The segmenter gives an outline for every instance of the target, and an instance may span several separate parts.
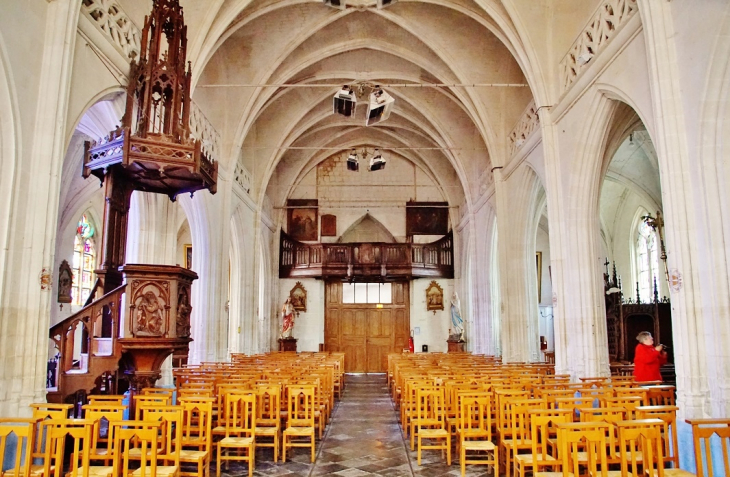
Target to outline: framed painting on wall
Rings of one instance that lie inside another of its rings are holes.
[[[444,235],[448,233],[449,206],[447,202],[417,202],[409,201],[406,205],[406,235]]]
[[[332,237],[337,236],[336,217],[337,216],[329,214],[325,214],[321,216],[321,237]]]
[[[192,270],[192,246],[191,244],[187,244],[185,245],[184,246],[184,267],[187,269]]]
[[[288,214],[287,227],[287,232],[294,240],[305,241],[317,241],[318,237],[318,202],[316,199],[312,200],[308,199],[291,199],[287,201]]]

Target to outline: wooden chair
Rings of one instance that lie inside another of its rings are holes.
[[[45,440],[45,433],[46,431],[42,424],[46,420],[63,420],[67,419],[70,413],[73,408],[72,404],[35,403],[34,403],[29,405],[33,411],[32,417],[37,421],[34,437],[35,442],[33,446],[33,459],[43,459],[45,455],[43,448]],[[31,465],[32,471],[43,473],[42,468]]]
[[[36,465],[34,469],[32,466],[32,453],[37,422],[35,419],[11,418],[0,419],[0,474],[3,477],[26,477],[42,475],[43,469],[43,465]],[[6,468],[4,464],[4,458],[6,454],[6,450],[15,449],[9,453],[14,453],[15,457],[13,466],[2,473],[1,469]]]
[[[460,410],[459,415],[460,423],[457,429],[457,439],[460,456],[461,474],[464,477],[466,472],[466,464],[492,465],[493,469],[493,475],[498,476],[498,449],[492,441],[491,393],[463,393],[460,398]],[[476,455],[466,455],[471,452]]]
[[[110,477],[114,475],[112,466],[91,466],[89,460],[92,437],[93,421],[85,419],[50,419],[43,422],[45,438],[43,477],[59,477],[63,476],[70,477]],[[65,456],[69,456],[69,461],[65,462]],[[70,455],[67,450],[68,445],[71,449]],[[64,474],[64,468],[68,471]]]
[[[451,465],[451,435],[446,428],[446,411],[444,393],[444,389],[440,388],[436,389],[418,389],[417,394],[417,426],[418,430],[417,449],[417,455],[418,465],[421,465],[422,455],[422,450],[427,449],[439,449],[446,452],[447,460],[447,465]],[[443,444],[423,444],[424,439],[432,441],[445,440]]]
[[[626,419],[630,420],[634,418],[636,408],[643,405],[643,399],[638,396],[624,396],[620,397],[606,398],[604,401],[605,407],[614,408],[622,408],[626,409]]]
[[[546,401],[542,399],[519,399],[517,400],[508,400],[509,418],[506,437],[500,440],[499,444],[503,459],[506,476],[510,477],[515,456],[521,452],[528,451],[532,448],[530,428],[530,421],[529,412],[532,410],[537,410],[546,408]]]
[[[531,454],[518,454],[514,458],[515,473],[521,477],[525,477],[527,468],[531,468],[533,473],[539,472],[541,468],[549,467],[560,468],[560,463],[556,457],[556,452],[552,454],[549,444],[551,440],[557,439],[557,424],[567,423],[572,422],[572,418],[571,411],[566,409],[533,409],[528,412],[530,423],[530,432]]]
[[[620,476],[624,477],[646,475],[660,477],[664,477],[664,467],[663,448],[661,435],[664,423],[658,419],[620,421],[616,425],[618,429],[621,468]],[[612,476],[617,475],[615,471],[610,473]]]
[[[87,404],[82,407],[85,418],[93,422],[91,446],[90,450],[90,461],[103,460],[105,466],[109,466],[113,457],[113,438],[112,431],[114,422],[122,421],[127,407],[120,405],[96,404]]]
[[[261,385],[256,388],[257,404],[257,413],[255,425],[256,429],[256,447],[273,447],[274,462],[277,462],[279,455],[279,444],[281,436],[281,388],[277,385]],[[270,442],[260,442],[258,438],[266,438]]]
[[[165,422],[160,421],[126,421],[113,423],[114,444],[115,452],[113,462],[113,476],[143,477],[179,477],[179,465],[159,465],[158,450],[160,446],[159,440],[164,431]]]
[[[577,477],[581,475],[589,475],[593,477],[608,477],[608,467],[606,463],[606,437],[608,424],[604,423],[583,422],[575,423],[569,423],[557,424],[558,432],[558,456],[561,462],[562,477]],[[535,472],[533,477],[556,477],[553,472]],[[583,473],[579,467],[585,467]]]
[[[730,453],[730,419],[726,418],[721,419],[687,419],[686,422],[692,426],[692,430],[696,465],[696,475],[701,476],[714,477],[714,469],[711,448],[711,440],[718,439],[718,443],[721,450],[722,460],[724,467],[724,476],[730,475],[730,460],[728,456]],[[691,477],[695,474],[679,469],[665,469],[665,475],[672,477]]]
[[[225,408],[226,413],[225,424],[226,429],[224,438],[217,443],[217,467],[216,476],[220,477],[221,471],[221,462],[235,460],[248,462],[249,477],[253,476],[253,470],[255,463],[255,432],[256,398],[252,393],[232,393],[227,393]],[[245,450],[244,455],[240,455],[240,450]],[[230,452],[236,450],[235,454]]]
[[[282,461],[286,462],[286,452],[289,447],[311,447],[311,462],[314,463],[315,459],[315,391],[313,387],[309,386],[303,386],[289,385],[287,388],[287,399],[288,403],[287,410],[287,428],[283,431],[282,454]]]
[[[180,476],[201,476],[208,477],[210,473],[210,467],[212,451],[212,404],[215,399],[211,397],[205,398],[178,398],[183,411],[182,436],[180,455],[181,464],[186,463],[195,464],[197,468],[196,472],[188,472],[181,469]]]
[[[678,434],[676,422],[676,413],[679,408],[675,406],[641,406],[636,408],[635,413],[637,419],[659,419],[663,422],[662,439],[664,445],[663,456],[666,463],[671,463],[672,469],[679,469]]]

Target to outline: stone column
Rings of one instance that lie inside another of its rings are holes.
[[[2,270],[4,288],[0,305],[0,361],[3,365],[0,375],[0,414],[6,416],[28,415],[28,403],[45,400],[45,382],[51,297],[50,281],[53,277],[54,249],[61,169],[66,145],[66,119],[71,71],[79,11],[79,3],[69,0],[57,0],[46,5],[45,31],[35,32],[43,38],[41,70],[37,72],[40,81],[31,128],[23,131],[23,137],[25,156],[19,157],[12,193],[13,197],[5,266]]]
[[[504,362],[530,362],[540,360],[539,351],[539,335],[537,309],[535,253],[534,246],[530,247],[528,235],[534,212],[532,208],[537,178],[527,166],[521,166],[506,179],[502,170],[495,170],[497,205],[497,218],[500,236],[498,244],[502,309],[502,356]]]
[[[693,180],[697,180],[697,170],[693,167],[695,158],[689,152],[682,92],[680,83],[671,3],[658,0],[638,0],[647,48],[656,133],[652,138],[658,154],[663,196],[666,244],[670,277],[675,364],[677,379],[677,402],[682,418],[704,417],[712,412],[708,405],[709,386],[707,354],[713,343],[707,343],[705,337],[714,320],[721,319],[708,304],[713,300],[704,293],[712,294],[711,290],[703,291],[700,274],[702,266],[696,234],[703,235],[698,223],[698,211],[705,210],[704,205],[693,192]],[[724,341],[720,346],[728,348]],[[725,342],[726,334],[721,337]]]
[[[179,201],[185,211],[189,221],[193,242],[193,268],[200,278],[192,286],[192,299],[191,332],[193,341],[190,345],[189,364],[196,364],[201,362],[222,361],[228,359],[228,315],[225,308],[228,291],[228,273],[230,234],[230,205],[231,183],[226,171],[219,165],[217,194],[212,195],[206,191],[199,191],[193,198],[180,196]]]

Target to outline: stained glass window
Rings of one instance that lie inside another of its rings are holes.
[[[636,253],[637,262],[636,266],[637,272],[637,280],[639,284],[639,291],[641,302],[649,302],[653,301],[654,285],[655,278],[658,280],[658,262],[657,241],[656,232],[642,220],[639,224],[637,232]]]
[[[74,305],[83,305],[86,301],[90,293],[94,280],[94,270],[96,266],[96,258],[94,238],[95,228],[85,213],[78,222],[74,244],[74,251],[72,265],[73,275],[72,296]]]

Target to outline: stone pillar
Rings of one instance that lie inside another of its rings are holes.
[[[550,221],[550,248],[552,268],[556,372],[570,374],[573,378],[597,376],[607,376],[609,372],[605,310],[600,263],[599,232],[597,213],[597,196],[598,172],[593,167],[598,163],[601,150],[598,139],[604,133],[611,106],[606,98],[597,105],[591,105],[591,111],[598,119],[587,125],[584,130],[574,132],[572,137],[578,137],[582,147],[568,139],[561,145],[549,109],[540,112],[545,158],[547,204]],[[579,133],[586,133],[587,139],[580,138]]]
[[[193,268],[200,278],[193,284],[192,295],[191,336],[193,340],[190,344],[189,363],[196,364],[202,362],[223,361],[228,359],[228,315],[225,308],[228,292],[228,274],[230,235],[230,203],[231,183],[226,171],[219,166],[217,194],[212,195],[205,191],[198,192],[194,197],[179,197],[179,201],[188,218],[193,240]]]
[[[694,159],[689,152],[684,109],[672,14],[673,4],[657,0],[638,0],[646,40],[656,132],[652,138],[658,154],[663,196],[666,244],[670,277],[675,364],[677,380],[677,403],[682,418],[700,418],[712,413],[708,405],[709,387],[707,353],[715,345],[706,341],[706,335],[714,320],[727,319],[716,314],[710,303],[712,290],[703,291],[700,274],[702,266],[696,235],[704,235],[699,226],[698,211],[705,211],[704,205],[694,192],[691,181],[698,179]],[[719,335],[721,348],[727,348],[726,335]]]
[[[503,171],[499,169],[495,170],[497,205],[497,218],[500,234],[498,243],[502,308],[502,356],[504,362],[526,362],[539,361],[539,337],[536,289],[537,285],[534,242],[528,239],[528,233],[534,236],[535,230],[529,231],[534,213],[532,199],[537,189],[537,176],[526,166],[521,166],[505,180]]]
[[[54,250],[61,170],[66,144],[66,118],[71,71],[79,11],[79,3],[69,0],[57,0],[46,4],[45,31],[36,32],[43,40],[42,58],[40,71],[34,73],[40,78],[35,102],[25,106],[33,127],[22,131],[25,156],[18,156],[12,193],[13,197],[5,264],[0,273],[4,274],[2,297],[0,305],[0,361],[3,365],[0,375],[0,415],[7,416],[29,415],[30,411],[27,405],[32,402],[45,402],[45,383],[51,296],[50,282],[53,278]]]

